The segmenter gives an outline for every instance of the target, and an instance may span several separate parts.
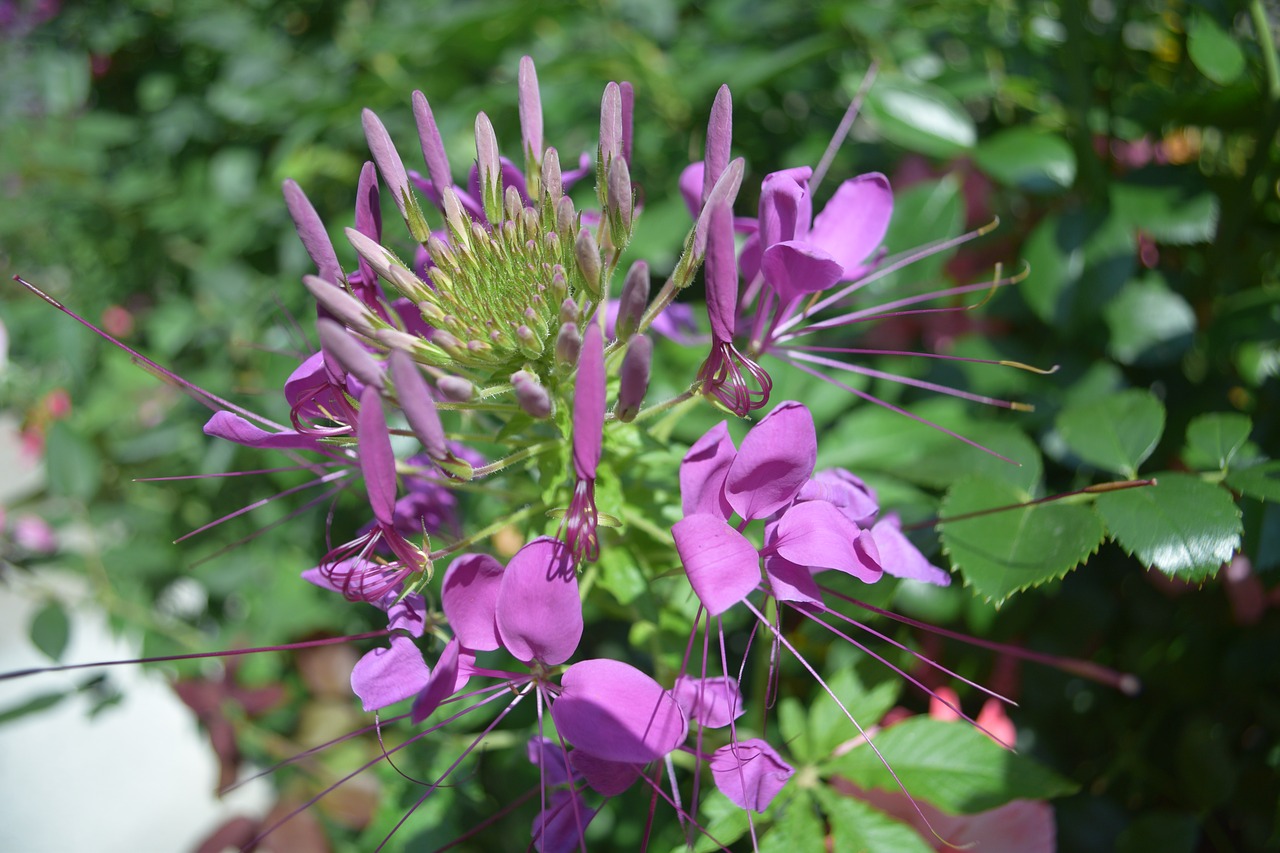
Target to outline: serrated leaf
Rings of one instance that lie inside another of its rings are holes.
[[[705,829],[705,833],[700,834],[694,845],[694,853],[710,853],[721,850],[746,834],[749,828],[747,812],[734,804],[715,789],[703,798],[699,811],[699,821]],[[674,848],[670,853],[686,853],[687,847],[682,843],[678,848]]]
[[[780,732],[789,752],[800,762],[809,762],[815,758],[809,740],[808,720],[802,704],[796,698],[788,697],[781,700],[778,705],[778,723]]]
[[[1248,439],[1252,426],[1250,417],[1236,413],[1211,413],[1201,415],[1193,419],[1188,426],[1186,437],[1189,455],[1197,455],[1219,469],[1226,469],[1235,455]]]
[[[815,809],[815,805],[811,797],[802,792],[788,800],[771,830],[761,839],[760,853],[796,853],[796,851],[823,850],[824,828]]]
[[[1236,80],[1245,69],[1245,56],[1239,45],[1213,18],[1205,14],[1195,14],[1187,30],[1187,52],[1194,65],[1210,80],[1220,85],[1226,85]]]
[[[1228,491],[1192,476],[1178,473],[1156,474],[1157,486],[1100,494],[1096,501],[1096,507],[1111,534],[1125,551],[1147,566],[1183,580],[1200,580],[1213,576],[1221,565],[1230,560],[1240,543],[1242,531],[1240,512]]]
[[[834,849],[838,851],[860,851],[864,853],[931,853],[934,849],[912,828],[858,799],[839,796],[825,788],[817,788],[817,796],[830,824]]]
[[[1002,748],[967,723],[940,721],[919,715],[883,730],[873,741],[908,793],[951,814],[972,814],[998,807],[1015,799],[1045,799],[1074,792],[1075,784],[1024,756]],[[838,772],[859,786],[896,792],[902,789],[874,751],[860,746],[841,757],[835,765]]]
[[[1077,505],[1048,503],[1011,509],[964,520],[945,521],[939,526],[943,550],[962,574],[967,586],[998,604],[1012,594],[1064,576],[1096,551],[1104,536],[1103,525],[1091,508]],[[953,484],[942,505],[940,515],[944,519],[1027,501],[1029,496],[1010,484],[969,476]]]
[[[867,116],[887,139],[908,149],[935,157],[950,157],[971,149],[977,138],[975,124],[961,103],[946,91],[930,84],[903,78],[882,77],[868,94],[865,107]]]
[[[1131,478],[1136,477],[1138,467],[1154,450],[1163,431],[1165,416],[1164,406],[1149,392],[1140,390],[1128,390],[1094,401],[1071,406],[1060,413],[1056,425],[1061,438],[1074,453],[1090,465]]]
[[[1280,501],[1280,460],[1271,460],[1264,463],[1230,471],[1225,479],[1226,484],[1235,490],[1251,497],[1266,501]]]
[[[70,621],[63,607],[58,602],[49,602],[37,612],[30,624],[29,636],[34,646],[52,660],[59,661],[68,643],[70,631]]]
[[[827,685],[858,724],[864,728],[873,726],[892,708],[900,692],[901,682],[897,679],[888,679],[870,688],[863,684],[856,671],[846,667],[827,679]],[[824,690],[812,700],[808,718],[808,739],[816,760],[830,754],[839,745],[849,740],[857,734],[856,728],[849,723],[845,713]]]
[[[1071,146],[1060,136],[1051,132],[1019,127],[1002,131],[981,142],[974,153],[975,160],[981,169],[999,182],[1009,186],[1034,192],[1054,192],[1073,185],[1076,173],[1076,160]]]

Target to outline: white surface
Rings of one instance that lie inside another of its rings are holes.
[[[0,727],[0,851],[7,853],[175,853],[189,850],[232,814],[260,815],[266,811],[271,791],[265,781],[236,792],[220,802],[213,794],[218,775],[217,763],[204,732],[159,675],[148,675],[136,666],[110,667],[111,677],[124,694],[124,701],[89,720],[89,697],[76,695],[51,708]],[[30,643],[25,633],[37,605],[19,589],[0,585],[0,672],[50,664]],[[137,657],[137,646],[109,636],[103,615],[85,606],[74,608],[70,642],[63,659],[68,663]],[[0,681],[0,709],[9,709],[43,693],[73,687],[101,670],[81,670]],[[39,580],[73,600],[75,589],[65,579],[43,575]]]

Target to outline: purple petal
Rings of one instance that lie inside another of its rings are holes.
[[[814,244],[800,241],[787,241],[771,245],[764,253],[761,260],[761,267],[766,283],[777,293],[784,306],[800,296],[823,291],[840,280],[845,269],[833,257]]]
[[[503,646],[517,659],[526,663],[536,660],[549,665],[564,663],[576,650],[584,627],[576,573],[569,550],[558,540],[548,537],[539,537],[523,547],[510,561],[502,577],[497,602],[497,630]]]
[[[868,527],[880,510],[875,492],[858,477],[845,469],[835,468],[820,471],[805,485],[797,499],[801,501],[821,500],[831,504],[839,509],[851,521],[861,527]]]
[[[562,789],[552,792],[548,799],[547,808],[539,813],[533,820],[531,828],[534,849],[541,853],[570,853],[583,849],[583,839],[587,826],[596,814],[596,810],[589,808],[576,791]]]
[[[319,216],[301,188],[295,181],[289,179],[283,182],[283,192],[289,213],[294,222],[296,231],[308,254],[317,268],[319,277],[333,283],[343,281],[343,274],[330,238]]]
[[[629,165],[631,164],[633,140],[634,106],[635,101],[634,88],[630,82],[624,81],[619,84],[621,105],[621,155],[624,161]]]
[[[640,770],[636,764],[609,761],[596,757],[578,748],[569,754],[572,767],[581,774],[591,788],[605,797],[617,796],[626,791],[640,776]]]
[[[436,195],[452,185],[452,176],[444,144],[428,102],[424,95],[419,91],[414,91],[412,98],[415,121],[418,129],[423,155]]]
[[[504,567],[494,558],[483,554],[468,554],[455,559],[446,570],[441,587],[442,607],[451,627],[462,646],[475,651],[490,651],[500,646],[496,623],[497,605]]]
[[[415,593],[402,597],[400,591],[394,589],[378,604],[388,613],[388,629],[394,631],[400,630],[409,632],[413,637],[422,637],[425,629],[425,599],[421,594]]]
[[[332,383],[325,362],[323,352],[316,352],[303,361],[293,372],[286,381],[284,388],[284,395],[291,408],[311,417],[328,417],[340,410],[338,402],[340,391]]]
[[[880,173],[869,173],[843,182],[815,220],[807,240],[830,253],[843,268],[843,280],[851,280],[860,276],[865,270],[861,265],[883,241],[892,215],[893,199],[888,180]]]
[[[319,318],[317,322],[317,331],[322,350],[346,371],[351,374],[364,385],[380,389],[384,382],[382,371],[377,361],[340,324],[327,318]],[[347,297],[351,302],[355,302],[354,298]]]
[[[729,468],[738,453],[728,432],[727,423],[723,421],[701,437],[684,456],[679,471],[683,514],[688,516],[700,513],[717,514],[726,521],[733,510],[724,495],[724,485]]]
[[[676,523],[672,529],[676,547],[693,589],[712,616],[717,616],[746,597],[760,582],[759,556],[755,547],[741,534],[720,517],[708,514],[693,514]]]
[[[392,527],[394,523],[394,509],[397,490],[394,455],[379,393],[376,388],[366,387],[360,399],[360,410],[358,414],[358,443],[361,468],[374,517],[385,527]]]
[[[764,812],[795,771],[764,740],[752,739],[728,744],[714,752],[710,764],[713,778],[718,789],[732,802],[741,808],[759,812]]]
[[[672,688],[672,694],[691,719],[705,728],[723,728],[745,713],[741,691],[736,680],[725,676],[702,679],[681,675]]]
[[[468,671],[474,662],[474,654],[461,649],[456,637],[446,644],[434,669],[413,704],[411,712],[412,723],[420,723],[428,717],[447,699],[463,687],[469,679]]]
[[[410,187],[407,174],[400,158],[383,124],[371,110],[365,108],[362,113],[362,121],[366,139],[372,155],[384,182],[390,190],[394,200],[402,215],[408,218],[406,203],[410,196]]]
[[[812,202],[808,189],[808,182],[812,171],[807,167],[798,167],[772,173],[766,176],[762,184],[759,206],[759,231],[761,246],[765,249],[779,242],[804,238],[808,232],[812,215]]]
[[[520,59],[518,74],[518,109],[525,155],[532,161],[537,162],[542,158],[544,149],[543,140],[543,119],[538,81],[534,64],[532,58],[526,55]]]
[[[225,411],[215,412],[204,427],[205,434],[228,440],[241,445],[256,448],[283,449],[319,449],[315,437],[292,431],[273,433],[263,430],[237,415]]]
[[[574,388],[573,415],[573,457],[575,472],[578,478],[594,480],[601,456],[602,438],[606,401],[606,382],[602,330],[599,323],[594,321],[587,324],[578,363],[578,370]]]
[[[601,118],[599,142],[601,164],[606,163],[610,160],[622,156],[622,108],[620,86],[611,81],[605,88],[601,105]]]
[[[548,787],[566,784],[570,779],[570,757],[564,748],[554,740],[544,737],[531,737],[527,744],[526,755],[531,764],[541,768],[543,781]]]
[[[371,162],[366,162],[361,170],[358,181],[355,211],[355,229],[377,243],[381,241],[381,216],[376,166]],[[361,279],[363,286],[363,301],[371,306],[376,303],[378,291],[376,275],[371,265],[362,257],[358,260]]]
[[[722,85],[716,94],[710,114],[705,145],[705,167],[700,199],[705,203],[715,182],[726,168],[730,158],[732,127],[732,103],[730,90],[727,85]]]
[[[412,430],[421,443],[428,456],[434,460],[445,459],[449,454],[443,427],[426,382],[410,356],[400,350],[394,350],[389,354],[388,362],[399,403]]]
[[[763,518],[784,507],[795,498],[811,476],[816,459],[817,441],[812,417],[808,409],[800,403],[787,401],[778,405],[758,424],[749,431],[737,456],[730,468],[725,483],[726,498],[738,515],[747,520]]]
[[[875,582],[881,574],[878,554],[870,537],[862,538],[865,531],[861,531],[832,505],[821,501],[810,501],[796,504],[785,513],[773,529],[773,539],[767,544],[785,560],[814,570],[832,569],[852,575],[866,582]]]
[[[609,659],[594,659],[573,664],[561,677],[561,692],[552,705],[552,716],[560,733],[580,750],[608,761],[644,764],[667,755],[686,739],[688,726],[684,713],[673,697],[649,676],[627,664]]]
[[[765,557],[765,570],[769,580],[772,594],[779,601],[809,604],[821,604],[821,591],[813,577],[812,572],[805,566],[795,564],[775,554]]]
[[[704,265],[704,273],[708,314],[714,338],[719,341],[732,341],[735,327],[738,295],[738,271],[735,254],[732,212],[729,204],[720,204],[710,211],[706,248],[707,252]]]
[[[361,698],[364,711],[374,711],[408,698],[420,692],[427,684],[430,673],[419,649],[412,639],[402,636],[392,636],[390,648],[377,648],[367,653],[358,661],[351,674],[351,689]]]
[[[869,531],[878,549],[882,568],[885,572],[897,577],[907,578],[941,586],[948,586],[951,582],[951,575],[944,570],[931,564],[901,531],[898,515],[890,513],[878,521]]]
[[[685,167],[680,176],[678,184],[679,190],[692,217],[696,219],[701,210],[702,205],[701,192],[704,181],[705,165],[701,160]]]

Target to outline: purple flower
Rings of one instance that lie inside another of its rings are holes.
[[[716,750],[711,759],[710,766],[716,786],[730,801],[741,808],[757,812],[764,812],[794,773],[794,769],[788,764],[761,738],[729,743]]]

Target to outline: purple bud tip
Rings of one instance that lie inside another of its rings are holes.
[[[625,238],[630,234],[633,212],[633,202],[632,185],[628,167],[625,159],[619,158],[610,163],[607,181],[607,206],[610,214],[617,217]]]
[[[566,322],[561,327],[557,336],[556,347],[556,357],[559,364],[566,367],[574,365],[578,363],[582,345],[582,339],[576,324],[572,322]]]
[[[619,302],[615,336],[619,340],[625,340],[635,333],[649,300],[651,286],[648,265],[642,260],[634,263],[629,270],[624,281]]]
[[[369,335],[372,331],[365,306],[339,286],[314,276],[304,276],[303,283],[316,301],[329,315],[341,324]]]
[[[468,402],[474,397],[475,387],[469,380],[455,376],[444,376],[437,380],[436,387],[442,397],[451,402]]]
[[[390,189],[401,214],[407,217],[406,201],[409,196],[410,186],[404,166],[383,124],[371,110],[365,109],[362,114],[362,121],[368,145],[384,181]]]
[[[652,342],[646,335],[636,335],[630,341],[622,364],[620,383],[615,414],[621,422],[631,422],[638,413],[649,385],[652,359]]]
[[[422,150],[431,180],[436,191],[441,192],[452,185],[451,171],[442,138],[427,100],[421,91],[414,91],[412,98],[415,120],[419,133]]]
[[[499,198],[501,191],[501,170],[499,152],[494,129],[486,114],[482,112],[476,116],[475,131],[477,158],[482,190],[487,191],[490,186],[496,184],[498,188],[497,193]]]
[[[543,150],[543,120],[538,81],[533,60],[527,55],[520,59],[518,75],[518,95],[519,115],[526,158],[535,163]]]
[[[722,85],[715,98],[710,115],[705,150],[705,162],[702,198],[705,203],[714,185],[728,165],[730,156],[732,124],[732,104],[730,91],[727,85]]]
[[[579,313],[577,304],[572,298],[565,298],[561,304],[559,314],[560,319],[562,323],[577,323],[579,319]]]
[[[563,194],[563,178],[560,163],[556,149],[548,147],[545,152],[542,163],[542,182],[544,199],[555,204]]]
[[[575,257],[580,271],[585,281],[589,293],[598,301],[601,297],[601,282],[602,266],[599,249],[594,236],[589,228],[585,227],[579,230],[575,242]]]
[[[396,489],[395,457],[392,448],[379,392],[373,384],[367,384],[361,396],[357,428],[360,463],[372,511],[379,523],[387,528],[393,526]]]
[[[290,179],[283,182],[283,192],[290,215],[294,222],[296,231],[308,254],[317,268],[320,278],[336,283],[343,280],[342,270],[327,232],[319,216],[301,188],[294,180]]]
[[[430,458],[437,460],[446,459],[449,453],[443,427],[433,401],[427,384],[418,368],[407,354],[398,350],[390,353],[388,362],[398,401],[415,435]]]
[[[590,322],[585,329],[574,390],[573,433],[573,454],[575,473],[579,479],[593,480],[600,460],[606,401],[606,380],[604,359],[603,334],[599,323]]]
[[[321,345],[327,356],[331,357],[345,370],[366,385],[381,389],[384,383],[382,370],[378,363],[366,349],[362,346],[338,323],[327,318],[322,318],[317,321],[317,330]]]
[[[621,90],[617,83],[610,82],[605,88],[601,106],[600,149],[602,163],[606,164],[611,160],[621,157],[622,149],[622,115]]]
[[[541,384],[536,376],[529,371],[521,370],[511,375],[511,380],[517,401],[523,411],[531,417],[540,420],[549,418],[554,410],[554,404],[550,393]]]

